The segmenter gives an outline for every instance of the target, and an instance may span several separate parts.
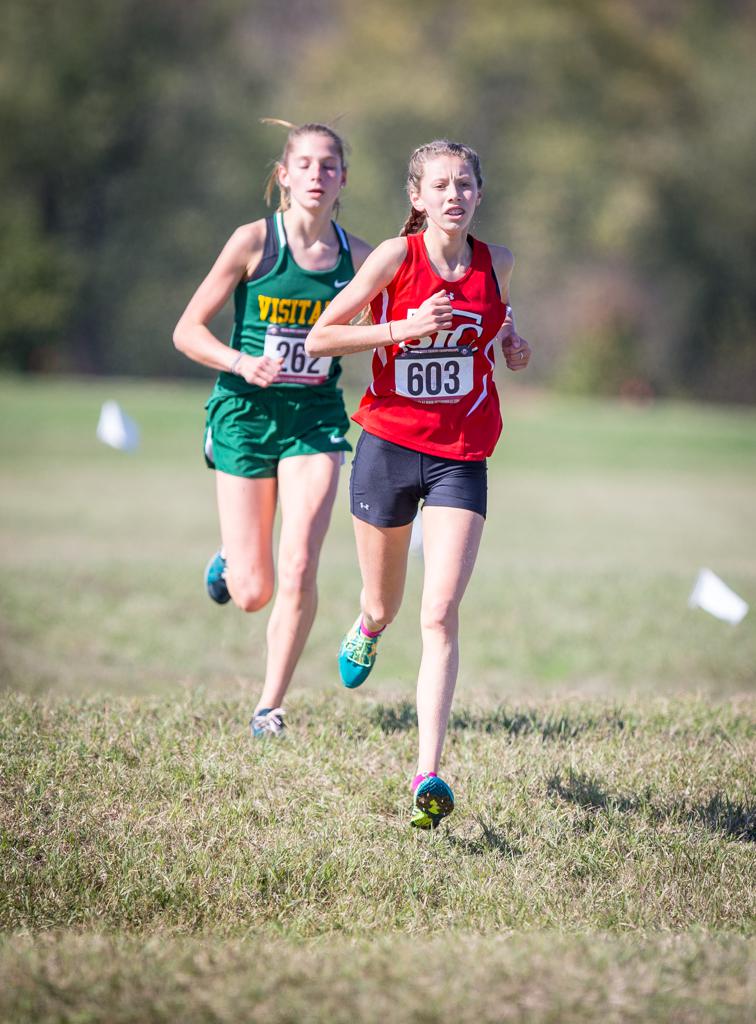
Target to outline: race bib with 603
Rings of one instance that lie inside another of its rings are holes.
[[[473,391],[473,351],[469,347],[447,349],[409,348],[396,357],[394,364],[396,393],[418,401],[431,402],[454,402]]]
[[[314,357],[307,354],[305,348],[306,329],[270,324],[265,332],[264,355],[273,358],[281,358],[283,362],[275,383],[279,384],[316,385],[324,383],[328,378],[333,357],[327,356]]]

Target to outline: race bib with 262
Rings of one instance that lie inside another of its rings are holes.
[[[306,329],[270,324],[265,332],[264,355],[273,358],[281,358],[283,362],[275,384],[294,384],[310,386],[324,383],[328,378],[333,357],[327,356],[314,357],[307,354],[305,348]]]

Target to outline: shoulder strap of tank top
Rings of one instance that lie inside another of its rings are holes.
[[[263,253],[257,266],[248,280],[252,281],[265,276],[272,270],[276,263],[280,249],[277,234],[274,228],[274,217],[269,217],[265,219],[266,227],[266,232]]]
[[[343,251],[348,254],[350,253],[350,248],[347,235],[346,233],[336,221],[332,221],[333,226],[339,239],[340,245]]]
[[[402,264],[403,266],[406,260],[413,264],[420,257],[420,251],[418,248],[418,241],[421,241],[421,237],[420,233],[412,233],[402,237],[405,237],[407,245],[407,252]]]
[[[280,211],[274,215],[274,219],[279,248],[284,248],[287,244],[287,239],[283,219],[283,213]]]
[[[478,261],[478,265],[490,275],[493,281],[499,299],[501,299],[501,289],[495,269],[490,249],[487,243],[482,242],[470,235],[469,237],[473,244],[473,259]]]
[[[277,258],[280,248],[276,231],[274,230],[273,217],[268,217],[266,220],[266,235],[263,256],[263,260],[274,260]]]

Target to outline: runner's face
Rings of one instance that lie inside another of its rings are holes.
[[[333,207],[347,178],[335,142],[325,134],[313,133],[295,139],[289,153],[286,165],[279,170],[279,180],[282,186],[289,189],[292,205],[297,204],[310,211]]]
[[[411,199],[415,208],[426,214],[428,221],[446,232],[453,232],[466,230],[483,195],[478,188],[473,168],[468,161],[454,155],[442,155],[426,161],[418,192],[412,192]]]

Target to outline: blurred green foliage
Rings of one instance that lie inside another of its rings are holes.
[[[442,0],[376,0],[367,6],[343,0],[217,0],[211,5],[183,0],[69,0],[5,0],[0,38],[0,301],[0,362],[18,369],[173,374],[191,371],[170,345],[171,326],[234,226],[263,215],[262,180],[283,144],[283,132],[258,124],[262,115],[335,122],[353,145],[344,225],[374,243],[399,229],[405,215],[404,174],[409,151],[439,134],[460,139],[481,151],[487,194],[474,229],[484,238],[509,244],[519,259],[512,291],[519,327],[537,349],[532,376],[574,390],[679,394],[749,402],[756,393],[756,290],[751,269],[756,258],[756,207],[750,195],[756,172],[756,102],[752,58],[756,11],[754,0],[558,0],[473,0],[462,6]]]

